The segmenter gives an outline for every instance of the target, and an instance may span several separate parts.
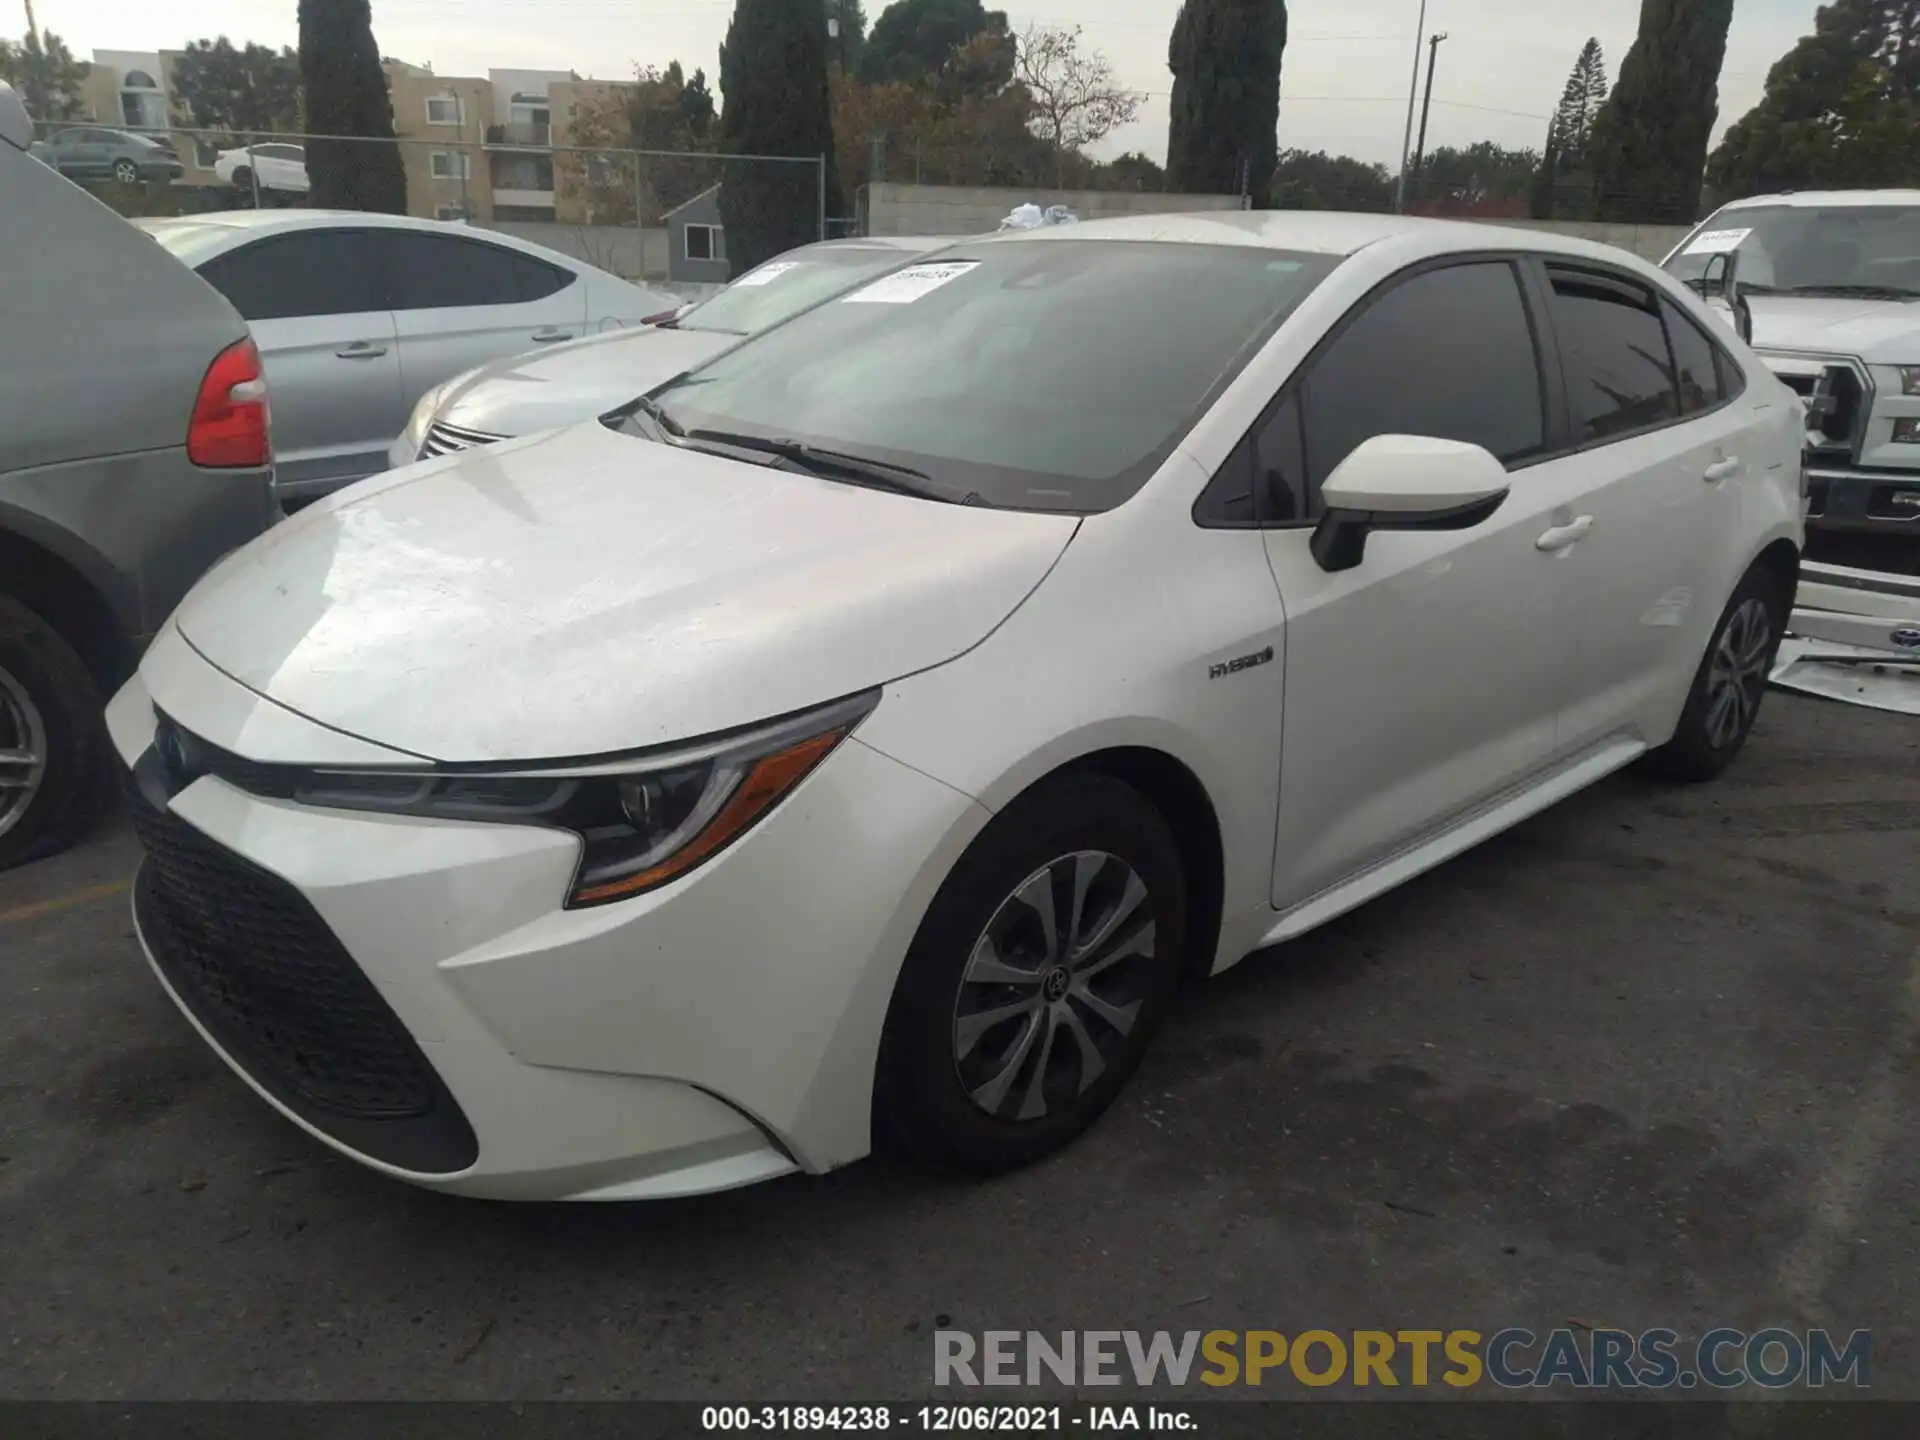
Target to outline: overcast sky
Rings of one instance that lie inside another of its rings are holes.
[[[681,60],[688,72],[702,66],[712,75],[734,0],[373,0],[374,33],[383,52],[451,74],[483,74],[490,68],[566,68],[597,78],[623,78],[637,66]],[[1481,139],[1537,148],[1578,49],[1591,34],[1602,41],[1612,78],[1634,35],[1641,0],[1429,0],[1427,30],[1449,33],[1441,51],[1429,145],[1465,145]],[[1281,146],[1333,151],[1398,165],[1420,0],[1292,0],[1280,119]],[[280,45],[296,41],[295,0],[263,5],[257,0],[35,0],[39,24],[61,34],[82,57],[94,48],[155,50],[214,35]],[[1147,94],[1141,118],[1098,148],[1108,155],[1135,148],[1164,160],[1166,137],[1166,41],[1179,0],[1001,0],[1014,23],[1082,24],[1087,42],[1108,54],[1123,84]],[[1721,85],[1721,129],[1757,103],[1769,65],[1811,28],[1818,0],[1739,0]],[[0,34],[18,34],[24,22],[17,16]],[[866,0],[870,21],[885,6]]]

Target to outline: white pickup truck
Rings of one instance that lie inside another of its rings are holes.
[[[1920,189],[1791,193],[1740,200],[1718,210],[1679,245],[1663,264],[1750,332],[1750,342],[1771,369],[1803,396],[1808,410],[1807,545],[1793,622],[1795,638],[1783,647],[1776,683],[1886,709],[1920,714]]]

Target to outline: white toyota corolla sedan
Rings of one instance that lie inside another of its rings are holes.
[[[1061,1146],[1115,1099],[1181,982],[1302,933],[1641,757],[1682,781],[1718,773],[1748,736],[1794,586],[1802,533],[1802,419],[1796,398],[1679,283],[1620,251],[1537,233],[1370,216],[1250,213],[1137,219],[994,235],[888,275],[772,329],[604,419],[403,468],[326,499],[225,560],[189,596],[108,711],[146,851],[134,911],[152,969],[204,1038],[260,1095],[312,1135],[390,1176],[476,1196],[615,1199],[686,1194],[848,1164],[880,1141],[971,1170],[1015,1166]]]

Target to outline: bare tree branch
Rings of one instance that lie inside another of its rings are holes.
[[[1056,148],[1057,183],[1063,184],[1067,154],[1085,149],[1136,118],[1144,97],[1120,86],[1108,60],[1099,50],[1081,50],[1081,27],[1062,28],[1030,24],[1019,40],[1015,58],[1014,82],[1029,92],[1033,105],[1032,129]]]

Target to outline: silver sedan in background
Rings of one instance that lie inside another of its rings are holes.
[[[392,466],[590,419],[622,405],[750,336],[929,251],[953,244],[956,237],[915,236],[836,240],[800,247],[754,269],[712,297],[643,328],[600,335],[540,352],[501,360],[460,375],[422,397],[388,457]]]
[[[134,222],[229,299],[249,325],[264,362],[271,390],[279,494],[294,505],[385,469],[388,450],[419,396],[448,379],[493,359],[626,327],[677,304],[676,297],[636,286],[569,256],[507,235],[460,224],[367,213],[307,210],[249,210]]]

